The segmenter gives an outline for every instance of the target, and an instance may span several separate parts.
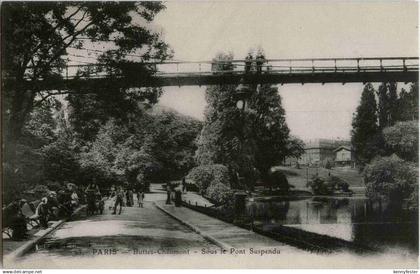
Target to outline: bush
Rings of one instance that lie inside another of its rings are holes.
[[[333,176],[328,176],[325,180],[328,186],[329,187],[333,188],[335,190],[347,192],[350,192],[349,188],[349,184],[347,182],[340,178],[332,175]]]
[[[351,190],[349,190],[349,184],[342,179],[336,176],[328,176],[327,178],[323,178],[318,176],[314,176],[310,182],[309,181],[308,185],[312,190],[315,195],[330,195],[334,193],[334,191],[351,192]]]
[[[233,191],[226,185],[220,182],[213,181],[207,189],[206,192],[206,196],[217,203],[224,204],[231,200],[233,196]]]
[[[414,163],[405,161],[395,155],[387,157],[380,157],[375,159],[364,168],[364,178],[367,189],[366,192],[368,197],[373,198],[384,198],[392,202],[401,203],[403,199],[411,199],[414,204],[413,207],[418,207],[418,200],[414,201],[416,192],[418,188],[418,168]]]
[[[289,192],[291,186],[290,186],[288,182],[287,177],[283,171],[275,170],[277,171],[271,172],[270,171],[268,186],[275,189],[279,190],[281,193],[286,194]]]
[[[329,195],[333,193],[333,187],[332,187],[322,178],[318,176],[313,176],[311,181],[309,182],[307,186],[311,187],[312,191],[315,195]]]
[[[191,170],[187,176],[187,179],[194,181],[198,187],[201,193],[204,193],[211,184],[216,185],[218,182],[229,187],[230,183],[229,178],[228,168],[223,165],[216,164],[214,165],[204,165],[196,167]]]

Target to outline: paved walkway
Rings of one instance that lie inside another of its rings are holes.
[[[163,211],[179,220],[191,227],[205,237],[210,239],[216,243],[223,245],[223,247],[228,249],[232,248],[236,249],[266,247],[278,247],[279,250],[284,251],[305,252],[295,248],[281,243],[270,238],[266,237],[245,229],[240,228],[234,225],[208,216],[185,207],[176,207],[173,205],[167,205],[162,201],[157,201],[156,205],[163,210]]]
[[[196,193],[192,192],[182,193],[182,200],[189,204],[194,205],[210,207],[214,205],[214,204],[209,201]]]

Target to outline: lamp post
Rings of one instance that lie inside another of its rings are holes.
[[[245,85],[243,77],[235,90],[236,107],[240,110],[243,118],[243,124],[245,123],[245,119],[244,114],[248,107],[248,99],[251,93],[251,90],[248,85]],[[243,217],[244,217],[246,209],[246,200],[247,194],[243,191],[236,191],[234,195],[234,207],[235,217],[234,222],[241,223]],[[239,171],[237,174],[238,184],[242,186],[243,184],[244,177],[240,176]],[[243,140],[241,140],[241,148],[243,145]]]
[[[247,100],[250,94],[251,90],[249,87],[249,86],[244,84],[244,80],[242,77],[239,84],[235,90],[235,96],[237,101],[236,105],[238,109],[240,109],[243,113],[247,108],[247,104],[248,104]]]

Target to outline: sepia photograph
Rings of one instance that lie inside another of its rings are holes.
[[[1,173],[2,229],[1,252],[3,269],[319,269],[395,269],[419,269],[419,4],[415,1],[208,1],[1,1]]]

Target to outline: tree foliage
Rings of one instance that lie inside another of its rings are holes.
[[[195,167],[188,173],[187,178],[193,181],[198,187],[201,193],[205,194],[208,193],[213,196],[213,191],[217,191],[221,189],[231,188],[228,168],[226,166],[219,164],[214,164],[212,165],[202,165]],[[225,186],[221,188],[220,184]],[[208,192],[209,187],[210,191]]]
[[[165,7],[159,2],[5,2],[2,6],[2,21],[3,37],[5,42],[2,48],[4,58],[2,62],[2,70],[6,85],[4,91],[4,119],[6,147],[7,160],[13,161],[16,141],[20,139],[24,123],[33,106],[47,100],[55,94],[70,93],[102,92],[93,86],[87,86],[84,90],[44,91],[37,85],[37,81],[52,82],[62,79],[61,74],[66,62],[70,49],[74,50],[81,49],[86,43],[93,47],[100,45],[106,45],[108,49],[97,59],[104,64],[103,69],[109,71],[118,71],[129,78],[130,72],[122,65],[133,63],[127,56],[131,53],[135,53],[140,57],[138,61],[161,60],[168,58],[171,54],[168,45],[161,40],[159,35],[146,26],[151,23],[155,15]],[[129,93],[129,88],[120,85],[125,81],[119,81],[119,86],[107,86],[116,93]],[[105,96],[107,103],[113,102],[111,96]],[[29,80],[32,85],[25,85]],[[150,89],[144,92],[150,94]]]
[[[402,89],[399,95],[398,104],[398,113],[397,120],[400,121],[419,120],[419,95],[418,82],[414,82],[416,83],[412,83],[408,91]]]
[[[410,198],[417,188],[418,191],[418,167],[414,163],[405,161],[395,155],[392,155],[388,157],[381,157],[377,158],[367,165],[364,171],[364,178],[367,189],[367,196],[371,198],[385,198],[396,204],[400,204],[403,199]],[[417,202],[417,208],[418,206],[418,200]]]
[[[382,129],[388,126],[393,125],[398,118],[398,106],[397,83],[393,82],[383,83],[379,86],[377,94],[378,96],[378,104],[377,108],[379,128]]]
[[[357,161],[363,165],[369,162],[374,156],[378,152],[374,150],[377,146],[377,140],[379,132],[377,122],[377,115],[376,111],[377,106],[373,86],[369,83],[365,85],[365,86],[361,96],[361,100],[354,117],[352,123],[351,141],[355,152]]]
[[[286,146],[287,150],[287,156],[296,158],[297,159],[301,157],[304,154],[305,150],[305,145],[303,141],[297,137],[295,136],[290,136]]]
[[[281,104],[281,98],[276,87],[268,85],[260,85],[253,93],[251,97],[249,106],[251,110],[249,116],[251,123],[252,132],[250,137],[254,143],[254,151],[252,151],[254,159],[254,165],[261,175],[263,181],[269,174],[270,168],[281,163],[285,157],[290,155],[291,153],[295,154],[300,152],[289,150],[293,145],[296,149],[297,142],[296,139],[289,139],[289,129],[285,120],[285,112]]]
[[[180,115],[170,111],[164,111],[157,113],[144,113],[127,125],[121,124],[112,119],[100,128],[96,138],[87,149],[87,151],[81,154],[82,167],[95,166],[105,177],[106,181],[115,180],[120,181],[127,181],[130,185],[139,182],[165,182],[183,177],[194,164],[193,156],[196,149],[194,141],[201,128],[201,123],[191,118]]]
[[[237,107],[237,101],[245,98],[238,98],[235,85],[224,85],[207,87],[206,96],[207,105],[204,126],[198,141],[198,149],[196,153],[196,161],[200,165],[222,164],[228,168],[231,180],[235,184],[239,176],[243,180],[235,187],[245,187],[252,188],[258,175],[268,181],[268,175],[271,167],[282,162],[286,156],[300,154],[299,143],[296,139],[289,139],[289,130],[285,121],[285,114],[277,88],[267,84],[261,85],[245,85],[248,91],[245,95],[247,103],[244,112]],[[218,54],[214,60],[224,61],[223,66],[214,67],[215,70],[229,69],[229,60],[233,59],[232,54]]]
[[[389,152],[391,153],[395,153],[401,158],[408,161],[418,162],[418,145],[419,141],[418,136],[418,121],[407,121],[403,122],[397,122],[394,126],[388,127],[383,130],[384,139]]]

